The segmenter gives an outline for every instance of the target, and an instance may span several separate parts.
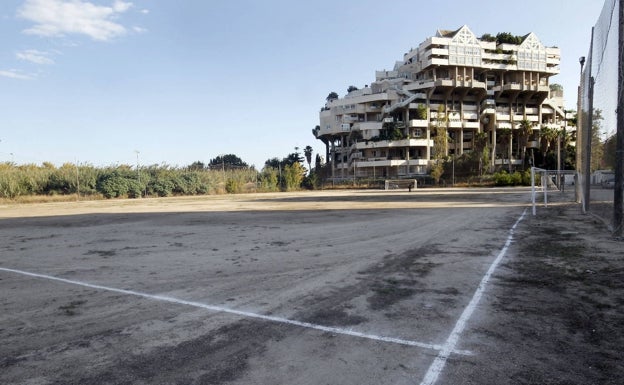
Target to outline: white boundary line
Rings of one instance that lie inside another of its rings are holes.
[[[193,301],[189,301],[168,296],[148,294],[131,290],[121,289],[51,276],[14,269],[0,267],[0,271],[14,273],[37,278],[41,278],[94,289],[108,291],[160,301],[190,306],[204,309],[216,312],[220,312],[232,314],[244,317],[264,320],[327,332],[372,340],[416,347],[440,351],[449,347],[443,346],[398,338],[374,335],[360,332],[352,330],[326,326],[304,322],[278,317],[265,315],[222,307]],[[463,355],[472,355],[470,351],[452,349],[449,353],[453,353]]]
[[[459,341],[460,336],[483,294],[491,276],[506,253],[512,241],[515,230],[517,226],[524,218],[527,212],[526,208],[509,231],[509,235],[503,247],[483,277],[471,300],[464,310],[461,315],[436,358],[430,366],[420,385],[433,385],[437,380],[445,365],[450,354],[454,352]]]

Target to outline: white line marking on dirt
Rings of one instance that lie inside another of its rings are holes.
[[[46,279],[90,288],[146,298],[149,299],[184,305],[210,310],[210,311],[227,313],[249,318],[253,318],[307,328],[321,331],[379,341],[411,346],[440,351],[445,348],[444,346],[397,338],[364,333],[352,330],[326,326],[272,316],[221,307],[193,301],[189,301],[168,296],[149,294],[136,291],[105,286],[51,276],[14,269],[0,267],[0,271],[10,272],[32,277]],[[452,353],[463,355],[471,355],[471,351],[459,350],[453,350]]]
[[[503,247],[483,277],[471,300],[462,313],[455,326],[433,362],[430,366],[420,385],[433,385],[437,380],[444,367],[449,356],[454,352],[459,341],[459,338],[482,296],[486,286],[495,270],[506,253],[512,241],[515,230],[518,224],[522,221],[526,214],[527,210],[526,208],[509,231],[509,235]]]

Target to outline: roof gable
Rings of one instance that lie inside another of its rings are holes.
[[[532,32],[527,35],[526,36],[523,41],[520,45],[521,48],[529,50],[533,50],[537,51],[546,49],[545,48],[545,47],[540,41],[538,37]]]
[[[472,31],[468,28],[469,27],[465,25],[456,31],[452,39],[452,43],[458,44],[473,45],[478,45],[478,40]]]

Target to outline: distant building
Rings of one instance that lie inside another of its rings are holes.
[[[344,98],[329,98],[320,113],[320,125],[313,131],[314,135],[326,145],[326,157],[333,178],[372,177],[399,178],[426,175],[430,170],[433,155],[436,128],[442,126],[446,128],[449,139],[444,155],[458,156],[475,150],[477,137],[487,144],[490,162],[487,168],[515,168],[522,164],[523,143],[539,148],[539,130],[545,126],[558,129],[565,127],[565,115],[562,89],[558,88],[551,89],[548,78],[559,73],[560,52],[558,48],[545,47],[534,33],[518,38],[509,35],[509,41],[497,42],[490,35],[478,39],[466,25],[455,31],[440,31],[404,55],[403,60],[396,63],[392,71],[376,71],[375,81],[362,89],[351,90]],[[522,134],[518,123],[526,119],[531,124],[533,132],[527,137]]]

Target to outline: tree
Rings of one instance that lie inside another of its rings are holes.
[[[285,187],[287,191],[290,191],[299,189],[304,178],[306,170],[299,162],[293,162],[295,163],[285,165],[284,172]]]
[[[192,163],[192,164],[188,166],[188,170],[191,171],[201,171],[205,169],[205,167],[204,163],[199,161],[196,161]]]
[[[311,163],[312,156],[313,152],[313,148],[311,146],[307,145],[304,149],[304,153],[308,166],[310,173],[312,172]]]
[[[423,120],[427,119],[427,109],[425,105],[421,104],[419,104],[416,110],[416,119]]]
[[[271,158],[265,161],[264,168],[271,168],[278,169],[281,167],[282,163],[277,157],[273,157],[275,158]]]
[[[478,157],[479,169],[479,176],[483,176],[483,165],[488,163],[489,159],[489,151],[487,146],[488,142],[487,133],[483,132],[477,132],[475,135],[475,152]]]
[[[218,156],[210,161],[208,166],[210,169],[217,170],[221,169],[225,170],[244,169],[250,168],[247,163],[243,162],[241,158],[233,154],[228,154],[226,155]]]
[[[265,166],[262,170],[260,177],[260,186],[263,191],[277,191],[279,184],[279,172],[277,168],[269,167]],[[276,157],[274,159],[279,162]]]
[[[533,134],[533,125],[529,120],[525,118],[519,122],[518,127],[520,131],[520,140],[522,144],[522,169],[525,170],[525,160],[526,156],[527,142]]]
[[[503,164],[505,163],[505,159],[509,159],[508,165],[508,169],[510,173],[512,172],[511,155],[511,148],[512,132],[510,128],[502,128],[498,130],[498,137],[500,141],[502,149],[503,157]]]
[[[601,140],[602,123],[603,119],[602,112],[600,109],[594,109],[593,116],[592,132],[591,153],[591,172],[598,170],[603,168],[604,144]]]
[[[444,105],[440,105],[437,114],[437,121],[433,128],[434,128],[433,165],[432,164],[431,174],[436,184],[439,184],[440,179],[444,172],[444,165],[446,160],[448,147],[447,119]]]
[[[356,91],[359,89],[355,86],[352,85],[348,87],[347,92],[348,93],[353,92],[351,91]]]
[[[501,32],[496,35],[496,40],[497,44],[521,44],[523,40],[524,39],[520,36],[516,36],[510,33],[506,32]]]
[[[616,163],[616,142],[617,136],[615,133],[605,140],[603,147],[603,167],[614,170]]]
[[[559,135],[559,131],[555,128],[550,127],[546,126],[542,126],[540,130],[541,148],[543,154],[545,155],[549,152],[551,148],[557,146],[555,145],[553,146]]]
[[[550,84],[550,91],[557,92],[563,92],[563,86],[557,83],[552,83],[554,84]]]
[[[281,163],[283,167],[294,164],[295,163],[303,163],[304,159],[297,151],[295,152],[290,154],[286,157],[282,159]],[[298,150],[298,148],[295,149]]]
[[[333,92],[330,92],[326,98],[326,101],[329,102],[338,99],[339,97],[337,93],[332,91]]]

